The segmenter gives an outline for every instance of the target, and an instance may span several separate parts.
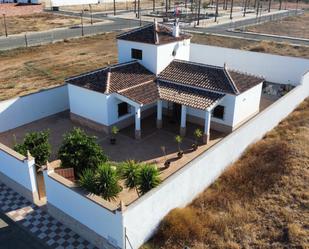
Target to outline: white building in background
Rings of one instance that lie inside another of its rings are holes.
[[[157,128],[161,128],[164,115],[174,118],[179,125],[180,134],[185,135],[187,121],[204,126],[204,143],[209,141],[210,129],[226,132],[230,132],[256,114],[259,110],[263,79],[259,77],[229,69],[227,65],[215,66],[189,61],[191,34],[180,33],[178,23],[175,23],[173,29],[157,23],[153,23],[117,36],[119,64],[110,66],[67,79],[69,95],[71,118],[76,121],[102,131],[109,132],[112,126],[125,127],[135,123],[135,129],[136,139],[140,138],[142,133],[141,124],[143,118],[156,112],[157,118]]]

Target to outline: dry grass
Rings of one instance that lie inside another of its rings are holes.
[[[24,32],[49,30],[50,29],[80,25],[81,21],[80,18],[71,17],[63,16],[58,15],[49,13],[36,13],[32,14],[19,16],[10,16],[6,17],[6,21],[7,25],[8,35],[23,33]],[[3,25],[3,20],[1,20],[0,29],[0,36],[5,35],[5,31]],[[90,19],[84,19],[84,24],[90,23]]]
[[[0,100],[7,99],[12,97],[37,91],[37,90],[63,84],[65,78],[91,70],[106,66],[109,63],[113,63],[117,62],[116,44],[115,39],[115,34],[106,34],[102,35],[56,43],[43,46],[33,47],[26,49],[22,48],[4,52],[0,52],[0,64],[2,65],[0,69]]]
[[[235,38],[229,38],[220,36],[212,35],[196,35],[196,33],[193,37],[192,42],[197,43],[225,47],[250,51],[267,53],[280,55],[287,56],[301,57],[309,59],[309,47],[303,46],[294,46],[287,43],[278,43],[270,41],[252,41],[243,39]]]
[[[305,12],[304,15],[285,18],[281,20],[269,22],[264,24],[253,26],[246,28],[247,31],[270,34],[289,36],[295,37],[299,37],[309,39],[309,33],[308,29],[309,25],[309,12]]]
[[[171,249],[182,248],[186,245],[194,248],[309,248],[309,242],[309,118],[309,99],[307,99],[286,119],[260,141],[249,148],[239,160],[226,170],[224,174],[186,208],[174,210],[167,215],[161,224],[157,233],[151,242],[144,246],[144,248],[167,248]]]

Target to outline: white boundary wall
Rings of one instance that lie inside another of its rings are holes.
[[[300,58],[267,54],[266,53],[252,52],[235,49],[224,48],[220,47],[203,45],[191,43],[190,54],[190,61],[214,65],[223,66],[225,62],[228,68],[263,76],[268,81],[277,83],[297,85],[301,80],[302,75],[309,70],[309,60]]]
[[[33,158],[28,158],[23,156],[11,149],[0,143],[0,181],[4,183],[31,201],[35,201],[38,200],[38,194],[36,178],[36,171],[35,162]]]
[[[286,95],[242,126],[226,137],[207,151],[170,177],[158,187],[141,198],[127,208],[123,213],[124,225],[126,229],[126,233],[134,249],[139,247],[149,239],[159,224],[161,220],[168,212],[177,207],[182,207],[189,203],[200,193],[218,178],[223,171],[234,161],[238,159],[245,149],[251,144],[262,138],[264,134],[274,128],[278,123],[292,112],[309,94],[309,71],[303,78],[302,85],[299,85]],[[129,242],[126,248],[130,248]]]
[[[40,91],[35,93],[7,100],[0,102],[0,133],[23,125],[40,119],[69,109],[68,92],[67,85],[62,85],[62,86]]]

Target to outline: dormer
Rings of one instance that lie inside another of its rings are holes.
[[[154,20],[154,23],[138,28],[122,34],[117,37],[118,53],[118,59],[119,63],[127,62],[133,60],[137,60],[150,71],[157,75],[169,65],[169,63],[175,59],[185,60],[189,61],[190,49],[190,40],[192,36],[181,32],[178,21],[175,21],[172,28],[165,25],[159,24]]]

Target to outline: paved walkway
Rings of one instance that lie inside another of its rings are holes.
[[[81,249],[95,248],[94,246],[67,227],[52,217],[41,208],[31,203],[23,197],[5,185],[0,182],[0,210],[4,213],[14,221],[19,224],[51,248],[64,249],[74,248]]]

